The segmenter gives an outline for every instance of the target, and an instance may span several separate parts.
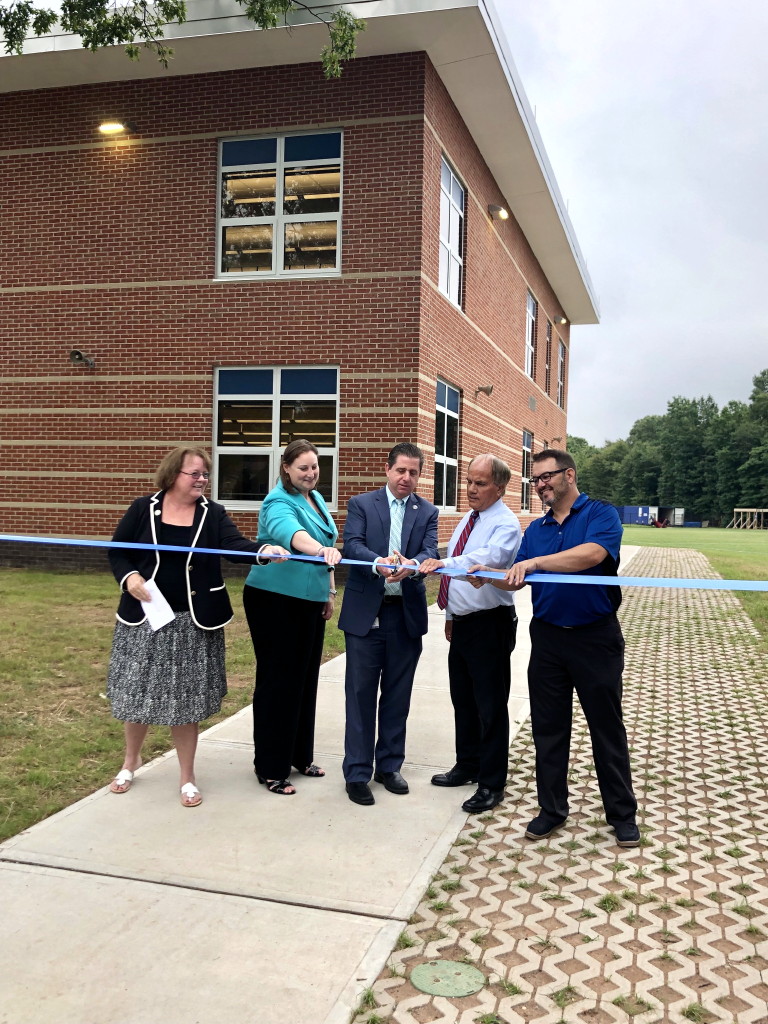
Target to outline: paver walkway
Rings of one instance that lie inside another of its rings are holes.
[[[525,725],[511,746],[508,797],[495,813],[470,818],[369,995],[368,1007],[354,1022],[413,1024],[514,1024],[519,1021],[556,1022],[768,1022],[768,740],[768,661],[760,650],[756,632],[735,595],[728,592],[625,588],[621,617],[626,638],[625,715],[631,746],[643,841],[639,849],[619,850],[604,819],[592,767],[588,734],[580,711],[575,715],[572,751],[571,816],[567,825],[545,842],[531,843],[521,835],[536,810],[533,748]],[[436,959],[473,962],[486,976],[488,984],[475,995],[456,999],[420,993],[409,980],[413,967]],[[646,549],[632,562],[632,575],[717,578],[703,554],[684,550]]]

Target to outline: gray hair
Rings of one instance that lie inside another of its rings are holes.
[[[494,485],[505,490],[509,483],[511,476],[511,471],[508,465],[501,459],[490,453],[476,455],[469,463],[469,469],[475,463],[479,461],[488,461],[491,466],[491,474]]]

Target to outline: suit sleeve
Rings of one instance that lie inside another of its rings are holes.
[[[132,543],[140,540],[140,532],[142,520],[147,504],[146,499],[136,499],[128,509],[118,524],[112,537],[112,541],[128,542]],[[108,552],[108,559],[114,576],[120,586],[128,575],[134,572],[142,572],[138,562],[141,557],[146,557],[145,552],[137,550],[109,547]]]
[[[359,497],[353,497],[348,504],[346,521],[343,536],[343,557],[360,561],[371,562],[380,557],[386,557],[387,553],[373,551],[367,544],[368,516],[361,502]]]
[[[431,510],[425,527],[422,550],[418,554],[411,556],[415,560],[420,563],[426,559],[431,558],[435,559],[439,557],[438,552],[438,509],[434,506],[428,506]]]

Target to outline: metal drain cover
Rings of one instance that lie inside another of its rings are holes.
[[[422,992],[433,995],[442,995],[448,997],[459,997],[474,994],[484,987],[486,979],[482,972],[470,964],[446,960],[437,960],[416,966],[411,972],[410,979],[413,985]]]

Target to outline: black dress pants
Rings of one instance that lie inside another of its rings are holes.
[[[530,629],[532,647],[528,673],[532,733],[535,745],[537,790],[542,813],[552,820],[564,819],[569,813],[567,781],[572,723],[573,694],[575,690],[589,727],[596,773],[608,824],[634,821],[637,805],[632,786],[628,746],[621,705],[624,658],[624,640],[617,617],[612,615],[588,626],[569,629],[552,625],[536,618],[532,619]]]
[[[256,679],[253,703],[254,768],[263,779],[288,779],[292,765],[298,769],[305,769],[313,761],[316,702],[319,670],[322,654],[325,624],[321,614],[325,604],[291,597],[244,585],[243,602],[256,656]]]
[[[503,791],[507,777],[509,749],[509,726],[508,703],[511,679],[510,655],[515,645],[517,621],[513,606],[503,606],[452,619],[452,633],[448,661],[451,700],[454,708],[456,741],[456,764],[463,771],[477,778],[479,785],[495,791]]]

